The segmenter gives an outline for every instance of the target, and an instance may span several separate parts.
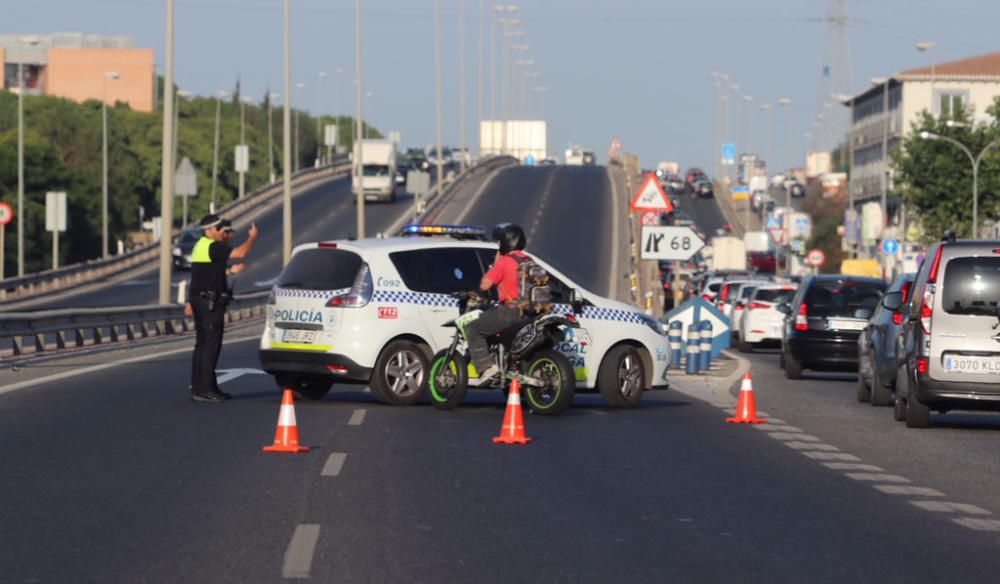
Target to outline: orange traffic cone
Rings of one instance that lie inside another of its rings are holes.
[[[291,453],[308,452],[310,448],[300,446],[293,401],[293,391],[285,388],[283,395],[276,431],[274,445],[262,447],[264,452],[282,452]]]
[[[733,423],[766,423],[766,420],[757,418],[756,413],[755,402],[752,385],[752,378],[750,373],[745,373],[742,383],[737,408],[736,417],[726,419],[726,422]]]
[[[520,397],[520,385],[518,380],[514,379],[511,383],[505,415],[500,435],[492,439],[494,443],[513,444],[527,444],[533,440],[525,435]]]

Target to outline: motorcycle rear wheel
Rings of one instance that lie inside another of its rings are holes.
[[[468,361],[465,356],[457,352],[453,352],[449,358],[447,348],[434,355],[430,371],[429,385],[431,400],[435,408],[442,410],[451,410],[461,404],[466,394],[468,387]]]
[[[572,366],[567,358],[562,354],[553,350],[545,350],[537,353],[528,358],[524,370],[527,376],[541,379],[545,382],[543,386],[530,386],[526,384],[521,388],[528,407],[534,414],[556,416],[565,412],[571,405],[575,391],[575,374]]]

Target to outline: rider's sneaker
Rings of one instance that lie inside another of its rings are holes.
[[[499,367],[494,364],[480,372],[479,376],[474,385],[478,387],[486,385],[494,381],[495,379],[500,373]]]

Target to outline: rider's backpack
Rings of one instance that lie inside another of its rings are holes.
[[[518,254],[510,254],[518,264],[518,293],[517,304],[525,314],[534,315],[550,312],[552,305],[550,282],[550,277],[546,269],[536,263],[529,257]]]

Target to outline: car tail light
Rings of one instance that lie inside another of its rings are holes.
[[[337,248],[338,244],[337,243],[329,242],[322,242],[318,243],[318,248]]]
[[[720,293],[720,299],[723,303],[727,300],[729,291],[729,285],[727,284],[722,286]]]
[[[920,308],[920,321],[924,334],[928,335],[931,333],[932,309],[934,298],[935,284],[928,284]]]
[[[344,366],[328,365],[327,367],[330,372],[337,374],[344,374],[348,373],[348,368]]]
[[[808,331],[809,329],[808,324],[807,307],[805,303],[801,303],[794,322],[794,329],[798,331]]]
[[[927,282],[928,284],[932,284],[936,283],[936,277],[937,277],[942,256],[943,246],[939,246],[936,252],[935,256],[930,272]]]
[[[354,307],[358,308],[366,306],[372,298],[373,290],[373,283],[368,265],[365,262],[361,267],[348,294],[336,296],[330,299],[325,306],[330,307]]]
[[[738,303],[734,305],[734,310],[738,311],[742,311],[745,308],[743,304]]]
[[[748,306],[749,311],[750,310],[761,309],[767,309],[769,306],[766,304],[759,302],[751,302]]]
[[[918,357],[916,361],[916,370],[918,374],[927,374],[929,365],[928,359],[925,357]]]
[[[713,297],[707,294],[705,294],[701,296],[705,301],[710,302],[714,301],[713,300]]]

